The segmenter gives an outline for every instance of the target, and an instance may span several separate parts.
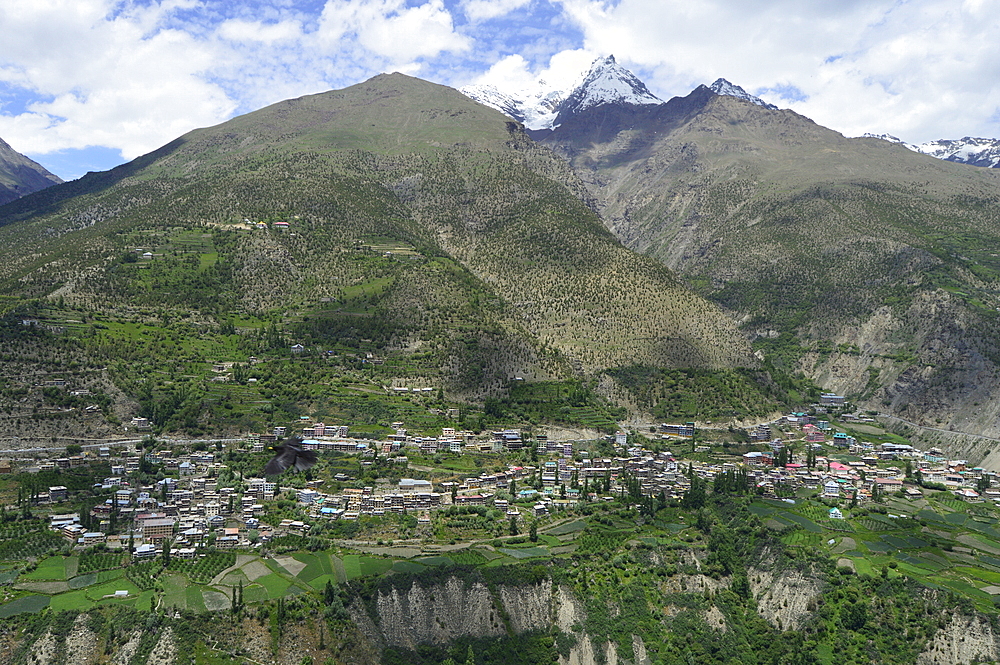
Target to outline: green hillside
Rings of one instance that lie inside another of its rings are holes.
[[[605,369],[636,364],[721,370],[758,362],[728,316],[690,291],[659,263],[635,254],[618,243],[581,199],[585,189],[564,162],[526,137],[520,126],[450,89],[396,74],[381,76],[344,90],[283,102],[209,129],[197,130],[132,163],[27,197],[0,209],[0,237],[8,258],[0,268],[0,300],[11,330],[27,319],[38,320],[37,330],[9,351],[25,387],[56,368],[53,345],[61,345],[62,368],[90,372],[90,384],[112,398],[105,418],[123,420],[137,412],[171,421],[168,428],[208,429],[221,421],[254,423],[250,402],[288,418],[321,405],[329,382],[352,376],[371,387],[399,385],[442,389],[451,399],[480,401],[485,395],[502,395],[512,377],[536,381],[594,377]],[[267,361],[255,371],[293,381],[278,388],[248,370],[250,355]],[[33,416],[81,420],[37,404]],[[233,386],[260,379],[250,392]]]

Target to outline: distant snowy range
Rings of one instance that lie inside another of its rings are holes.
[[[593,106],[608,104],[650,105],[665,103],[649,91],[645,84],[631,72],[617,63],[613,55],[596,59],[589,70],[568,84],[561,85],[539,80],[532,85],[518,90],[502,90],[492,85],[472,85],[461,88],[461,92],[478,102],[496,109],[521,122],[530,130],[552,129],[561,125],[561,120]],[[991,168],[1000,168],[1000,139],[966,137],[958,140],[941,139],[921,144],[911,144],[889,134],[868,134],[863,136],[900,144],[911,150],[943,160]],[[723,78],[719,78],[708,87],[714,94],[732,96],[772,110],[778,110],[777,106],[766,102]]]
[[[990,168],[1000,168],[1000,139],[968,137],[956,140],[942,139],[920,144],[911,144],[889,134],[874,134],[868,133],[863,136],[870,138],[875,138],[902,145],[911,150],[932,156],[943,160]]]

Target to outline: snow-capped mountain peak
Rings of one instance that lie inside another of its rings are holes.
[[[571,93],[560,106],[559,113],[578,113],[589,108],[603,104],[630,104],[634,105],[659,104],[664,103],[649,91],[643,82],[628,70],[618,64],[613,55],[595,60],[582,82]]]
[[[917,147],[920,152],[945,160],[992,168],[1000,168],[1000,140],[996,139],[971,137],[965,137],[958,140],[952,140],[942,139],[921,144]]]
[[[520,121],[524,120],[520,108],[523,100],[513,95],[501,91],[493,85],[471,85],[460,88],[461,92],[475,101],[498,110]]]
[[[534,88],[524,90],[505,92],[492,85],[471,85],[460,88],[461,92],[475,101],[498,110],[521,122],[530,129],[550,128],[556,116],[559,103],[565,98],[566,92],[561,89],[549,86],[540,79]]]
[[[613,55],[595,60],[586,74],[564,86],[551,85],[540,78],[532,88],[516,91],[502,91],[491,85],[470,85],[459,89],[462,93],[478,102],[496,109],[522,122],[531,130],[550,129],[557,125],[557,118],[560,114],[569,115],[602,104],[659,104],[664,103],[649,91],[641,80],[618,63]]]
[[[941,139],[916,145],[907,143],[892,135],[867,133],[862,136],[869,138],[874,138],[900,144],[911,150],[943,160],[990,168],[1000,168],[1000,139],[972,137],[966,137],[956,140]]]
[[[744,100],[771,110],[778,110],[777,106],[766,102],[759,98],[746,92],[743,88],[730,82],[723,78],[719,78],[708,88],[717,95],[732,96]]]

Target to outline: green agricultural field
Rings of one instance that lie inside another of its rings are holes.
[[[78,590],[62,593],[52,596],[50,606],[53,611],[67,610],[84,611],[94,606],[95,601],[87,595],[87,589]]]
[[[449,552],[448,556],[457,564],[468,565],[478,565],[486,562],[487,560],[480,550],[466,549],[453,552]]]
[[[42,560],[34,571],[22,575],[22,579],[29,580],[66,580],[65,558],[61,556],[54,556]]]
[[[114,581],[96,586],[90,587],[85,590],[87,597],[95,601],[100,601],[105,596],[113,596],[117,590],[124,590],[128,591],[130,596],[138,596],[141,591],[138,587],[126,579],[122,578]]]
[[[380,575],[391,569],[393,562],[391,559],[387,559],[367,557],[362,557],[360,564],[361,575],[365,576]]]
[[[242,570],[237,570],[227,574],[221,581],[222,586],[237,587],[241,582],[245,588],[250,582],[250,580]]]
[[[332,576],[334,572],[333,564],[328,553],[322,552],[317,553],[297,553],[293,555],[293,558],[302,563],[306,564],[306,567],[299,572],[298,577],[303,580],[309,582],[320,576]]]
[[[349,580],[355,579],[362,576],[361,575],[360,555],[346,555],[341,558],[346,577]]]
[[[338,583],[334,575],[325,574],[316,577],[308,581],[309,586],[316,590],[321,591],[325,588],[326,584],[329,582],[335,585]]]
[[[455,563],[453,559],[449,556],[432,556],[430,557],[423,557],[414,559],[414,562],[427,566],[449,566]]]
[[[256,603],[263,602],[269,599],[270,597],[267,589],[261,585],[255,583],[255,584],[245,587],[243,593],[244,602],[249,603]]]
[[[547,548],[541,547],[529,547],[527,548],[516,549],[510,548],[500,548],[498,551],[515,559],[520,559],[549,556],[549,552]]]
[[[808,531],[814,533],[821,533],[822,529],[817,523],[807,518],[792,512],[782,511],[773,516],[775,519],[783,519],[803,527]]]
[[[797,531],[784,536],[780,539],[788,545],[795,547],[808,546],[813,547],[818,546],[825,541],[822,535],[814,533],[810,533],[802,531]]]
[[[90,574],[82,575],[75,577],[69,580],[68,583],[70,589],[79,589],[98,583],[98,576],[95,572]]]
[[[991,585],[1000,585],[1000,572],[992,571],[981,568],[966,566],[958,566],[954,568],[955,572],[972,578],[976,578]]]
[[[36,613],[49,606],[50,600],[49,596],[33,595],[24,596],[4,605],[0,606],[0,619],[5,619],[20,613]]]
[[[186,594],[186,590],[188,586],[188,582],[186,578],[181,575],[175,574],[167,574],[161,577],[164,590],[162,603],[167,607],[187,607]]]
[[[291,585],[290,581],[276,574],[272,574],[258,578],[255,582],[265,589],[269,598],[273,599],[283,597],[287,592]]]
[[[382,574],[391,568],[393,564],[392,560],[370,557],[359,555],[347,555],[342,558],[345,573],[348,580],[354,579],[364,576]]]
[[[203,591],[202,587],[192,585],[185,588],[185,596],[186,606],[188,610],[199,612],[204,612],[206,608]]]

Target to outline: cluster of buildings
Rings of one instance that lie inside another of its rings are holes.
[[[198,547],[208,544],[224,549],[251,546],[250,538],[263,543],[272,536],[272,528],[259,522],[265,503],[275,498],[277,484],[264,478],[248,478],[241,493],[235,487],[218,485],[218,475],[226,466],[215,461],[213,453],[196,453],[175,457],[162,453],[150,453],[147,458],[162,465],[168,471],[177,473],[180,478],[166,477],[151,485],[132,486],[127,479],[140,469],[141,457],[130,457],[112,464],[112,472],[121,475],[109,476],[95,486],[110,492],[110,496],[92,508],[91,517],[99,523],[100,530],[88,530],[83,527],[80,514],[52,515],[50,526],[77,544],[109,543],[132,547],[135,557],[154,556],[165,540],[170,539],[173,553],[182,558],[193,557]],[[57,502],[67,499],[66,487],[54,486],[38,497],[42,501]],[[118,533],[109,535],[113,522]]]
[[[946,460],[940,450],[920,451],[908,445],[889,443],[874,446],[832,429],[829,422],[803,413],[791,413],[775,422],[759,425],[747,433],[765,449],[724,464],[680,461],[670,452],[654,452],[630,444],[624,432],[614,436],[618,456],[593,458],[570,442],[551,441],[544,435],[526,437],[516,429],[500,430],[478,440],[469,433],[446,428],[439,437],[411,437],[401,423],[394,423],[394,433],[378,443],[349,438],[349,427],[314,423],[303,426],[304,447],[320,451],[336,451],[371,457],[380,452],[406,463],[406,449],[419,449],[422,453],[519,450],[531,447],[538,457],[537,465],[513,466],[434,486],[427,480],[404,478],[397,485],[345,489],[331,493],[321,492],[321,481],[313,481],[297,491],[296,499],[313,520],[355,520],[363,515],[414,514],[421,523],[429,522],[432,511],[455,505],[491,505],[513,518],[522,514],[513,501],[530,501],[533,515],[544,515],[557,505],[571,505],[582,498],[599,499],[605,486],[615,493],[623,476],[638,480],[645,495],[680,498],[690,487],[692,474],[709,482],[725,471],[740,471],[749,491],[777,497],[804,488],[818,491],[831,500],[868,501],[877,493],[921,494],[908,478],[944,485],[965,501],[1000,500],[996,474],[980,468],[969,468],[964,460]],[[220,485],[217,479],[224,468],[210,451],[174,456],[160,452],[147,454],[147,460],[162,466],[170,476],[150,486],[132,486],[127,479],[140,470],[143,459],[137,456],[112,460],[111,475],[99,485],[109,496],[91,511],[101,530],[85,530],[78,515],[52,515],[52,527],[82,546],[109,541],[132,547],[135,557],[155,556],[168,538],[177,557],[195,556],[198,548],[209,543],[219,548],[248,547],[280,533],[309,533],[309,521],[283,520],[276,528],[261,523],[266,504],[276,498],[277,484],[266,478],[247,478],[240,488]],[[286,428],[279,427],[269,434],[250,434],[247,449],[258,453],[286,437]],[[689,439],[696,434],[694,423],[660,425],[661,439]],[[67,499],[67,487],[53,486],[36,498],[41,502],[58,502]],[[82,456],[56,459],[39,467],[66,469],[86,463]],[[775,428],[794,432],[798,447],[793,456],[779,454],[790,442],[775,435]],[[845,463],[822,455],[828,444],[859,459]],[[831,407],[843,406],[842,397],[825,394],[822,399]],[[105,535],[114,523],[120,535]]]
[[[800,431],[805,445],[797,453],[798,461],[792,461],[779,468],[775,467],[779,451],[786,447],[787,441],[780,438],[769,440],[770,450],[743,454],[743,463],[747,471],[748,481],[768,494],[780,486],[792,490],[803,488],[821,490],[824,497],[834,500],[849,498],[861,502],[870,500],[873,495],[898,492],[914,497],[922,495],[915,482],[934,483],[952,491],[958,498],[969,501],[1000,500],[1000,489],[991,489],[997,482],[997,474],[979,467],[971,467],[966,460],[947,460],[941,450],[934,448],[924,452],[908,444],[888,442],[877,445],[861,441],[843,432],[835,432],[827,421],[802,413],[795,413],[782,417],[781,422]],[[810,449],[815,453],[822,450],[824,442],[860,459],[846,463],[816,455],[810,468],[802,463]],[[759,425],[751,434],[753,440],[768,441],[772,424]],[[843,397],[824,393],[821,405],[843,406]],[[706,477],[714,476],[714,469],[701,469]],[[891,465],[892,461],[902,462],[903,467]]]

